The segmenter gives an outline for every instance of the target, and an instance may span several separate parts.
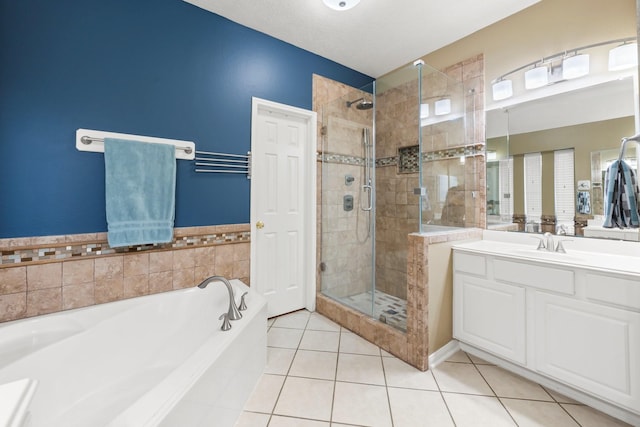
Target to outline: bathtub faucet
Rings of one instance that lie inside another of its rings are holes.
[[[236,305],[234,297],[233,289],[230,282],[225,278],[221,276],[211,276],[198,285],[198,287],[203,289],[207,287],[211,283],[215,281],[219,281],[224,283],[229,293],[229,300],[230,298],[228,313],[228,320],[236,320],[241,319],[242,315],[239,311]]]

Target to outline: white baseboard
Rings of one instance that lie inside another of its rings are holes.
[[[451,341],[433,353],[428,357],[429,369],[432,369],[440,363],[445,361],[459,350],[460,348],[459,342],[456,340],[451,340]]]

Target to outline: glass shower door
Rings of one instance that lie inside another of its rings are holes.
[[[321,285],[323,294],[373,317],[374,272],[375,218],[375,148],[373,142],[373,107],[371,91],[364,87],[326,105],[322,108],[322,137],[323,145],[321,198],[322,218],[321,251]]]

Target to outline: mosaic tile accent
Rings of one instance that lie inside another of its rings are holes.
[[[417,146],[403,147],[398,149],[398,156],[381,158],[375,160],[376,167],[398,166],[398,173],[418,173],[418,146]],[[440,150],[432,151],[423,153],[423,162],[448,159],[471,156],[475,156],[484,154],[484,143],[477,143]],[[364,158],[333,153],[318,153],[318,161],[329,163],[362,166],[365,162]]]
[[[398,157],[388,157],[384,158],[380,158],[376,160],[376,167],[379,167],[394,166],[398,164]]]
[[[380,291],[376,290],[374,295],[373,308],[374,312],[372,316],[380,321],[403,331],[406,331],[407,321],[407,301]],[[371,311],[372,301],[372,295],[371,290],[363,293],[341,298],[342,301],[351,306],[355,307],[359,310],[368,313]]]
[[[167,250],[245,242],[250,242],[250,231],[229,232],[225,232],[174,236],[172,243],[160,244],[147,244],[125,247],[111,248],[106,241],[67,243],[63,242],[32,247],[22,247],[10,248],[8,244],[2,244],[13,239],[0,239],[0,267],[9,266],[14,267],[18,264],[27,264],[42,261],[60,261],[72,259],[85,259],[91,257],[118,254],[138,253],[151,250]],[[190,229],[181,229],[181,234]]]
[[[475,144],[471,144],[448,148],[450,149],[439,150],[428,152],[423,153],[423,161],[429,161],[447,159],[458,158],[464,156],[474,156],[484,154],[484,143],[477,143]]]
[[[353,165],[360,166],[364,165],[364,158],[355,156],[344,155],[335,153],[318,153],[318,160],[326,163],[343,164]]]
[[[415,146],[403,147],[398,148],[398,173],[414,173],[419,171],[419,145],[413,145]]]

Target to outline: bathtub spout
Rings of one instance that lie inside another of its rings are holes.
[[[229,299],[228,320],[236,320],[241,319],[242,315],[239,311],[236,305],[234,297],[233,289],[229,281],[225,278],[221,276],[211,276],[198,285],[198,287],[203,289],[207,287],[211,283],[215,281],[219,281],[225,284],[229,293]]]

